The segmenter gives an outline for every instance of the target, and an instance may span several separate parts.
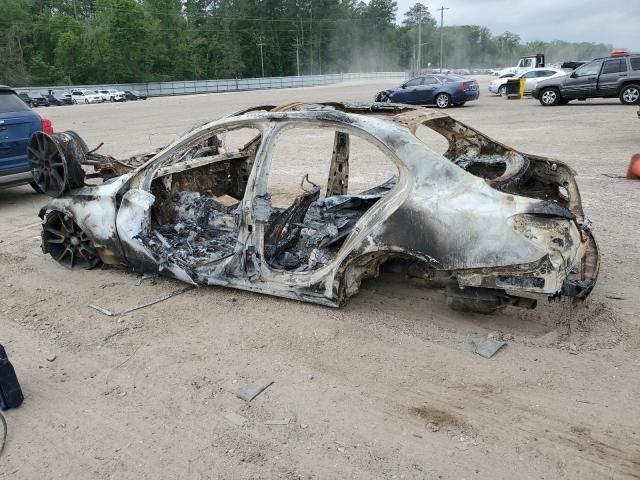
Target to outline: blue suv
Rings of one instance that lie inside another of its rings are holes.
[[[0,187],[16,186],[29,183],[37,192],[41,191],[33,181],[31,169],[27,159],[27,144],[32,134],[37,131],[42,131],[48,134],[54,133],[50,120],[44,119],[30,109],[18,96],[14,90],[9,87],[0,85]]]

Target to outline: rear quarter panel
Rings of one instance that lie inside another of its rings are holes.
[[[31,134],[41,129],[41,118],[31,110],[18,112],[0,113],[0,175],[7,175],[27,171],[29,168],[26,154],[27,150],[27,144]]]

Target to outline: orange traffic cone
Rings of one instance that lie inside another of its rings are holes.
[[[628,179],[640,179],[640,153],[635,153],[637,154],[632,155],[626,177]]]

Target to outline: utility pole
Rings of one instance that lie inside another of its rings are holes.
[[[264,43],[262,41],[262,37],[259,37],[259,41],[257,44],[259,48],[260,52],[261,66],[262,74],[263,79],[265,75],[264,70],[263,50]]]
[[[449,8],[445,8],[444,6],[441,6],[441,8],[435,10],[441,12],[441,26],[440,30],[441,34],[440,57],[440,73],[443,73],[443,50],[444,52],[443,45],[443,14],[445,10],[449,10]]]
[[[298,37],[296,37],[296,40],[294,46],[296,49],[296,56],[297,72],[297,76],[300,76],[300,64],[299,53],[299,49],[301,46],[301,44]]]
[[[420,75],[421,71],[422,48],[421,33],[421,31],[422,11],[421,10],[419,15],[418,22],[418,48],[417,65],[416,63],[417,69],[417,74]]]
[[[412,58],[412,74],[413,76],[416,72],[417,61],[416,58],[416,47],[414,43],[413,47]]]

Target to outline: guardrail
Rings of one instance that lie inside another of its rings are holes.
[[[136,91],[148,96],[165,96],[238,91],[264,89],[271,89],[305,87],[326,85],[354,80],[394,79],[401,80],[408,78],[408,74],[404,72],[372,72],[368,73],[352,73],[298,76],[208,80],[163,82],[89,85],[53,86],[16,88],[17,92],[60,90],[71,90],[78,89],[99,90],[110,89]]]

